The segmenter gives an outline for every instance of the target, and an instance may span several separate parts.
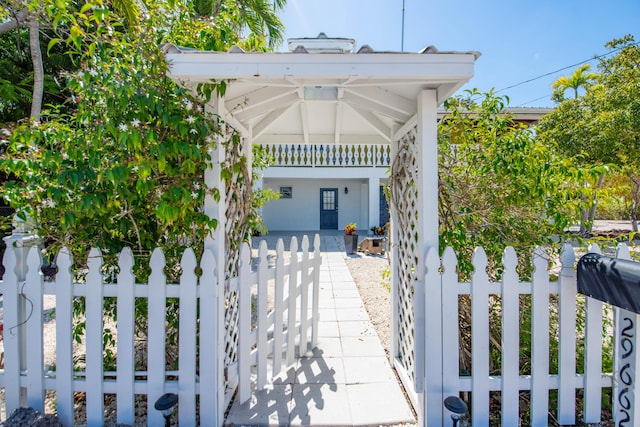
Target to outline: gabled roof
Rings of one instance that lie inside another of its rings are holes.
[[[365,45],[358,52],[328,53],[311,53],[303,46],[294,52],[260,53],[246,53],[236,47],[227,52],[199,51],[168,45],[163,48],[170,68],[170,77],[186,87],[194,89],[201,83],[228,80],[224,101],[231,123],[257,143],[291,143],[298,144],[341,143],[382,143],[391,141],[392,133],[416,114],[418,93],[426,89],[437,90],[438,102],[442,102],[472,77],[475,59],[480,55],[476,52],[440,52],[431,46],[418,53],[377,52]]]

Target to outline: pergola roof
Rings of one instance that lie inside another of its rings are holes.
[[[227,85],[224,97],[225,119],[256,143],[328,144],[333,143],[389,143],[395,131],[417,113],[417,94],[426,89],[436,89],[439,103],[451,95],[472,77],[475,59],[480,55],[476,52],[439,52],[431,46],[418,53],[375,52],[365,44],[357,53],[310,53],[304,48],[298,47],[293,53],[246,53],[236,47],[227,52],[199,51],[168,45],[164,49],[170,68],[170,78],[195,91],[198,84],[226,80]]]

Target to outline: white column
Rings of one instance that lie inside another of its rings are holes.
[[[217,360],[210,362],[217,364],[216,374],[217,382],[217,402],[215,402],[215,413],[217,417],[217,425],[223,425],[224,405],[224,381],[223,377],[225,353],[224,344],[224,337],[225,331],[224,326],[225,300],[224,296],[225,284],[226,262],[225,239],[226,217],[225,182],[221,178],[221,170],[225,157],[225,149],[222,143],[221,137],[217,136],[215,140],[209,146],[211,161],[204,174],[204,182],[208,189],[218,188],[220,197],[217,202],[211,194],[205,197],[204,211],[209,217],[217,220],[217,228],[205,238],[204,248],[212,251],[216,259],[217,283],[210,284],[217,288],[218,321],[215,330],[215,339],[217,343]],[[206,113],[219,115],[223,117],[224,109],[223,99],[218,98],[212,107],[208,103],[205,108]],[[221,129],[220,135],[225,135],[224,129]]]
[[[379,225],[380,207],[379,182],[379,178],[376,177],[368,179],[368,212],[369,212],[368,216],[369,220],[368,229],[381,225],[380,223]]]
[[[438,227],[438,157],[437,134],[437,90],[425,90],[418,95],[418,114],[417,139],[418,145],[417,162],[419,178],[417,183],[419,203],[419,226],[418,258],[417,272],[418,282],[416,287],[415,302],[416,382],[419,389],[421,382],[417,375],[422,374],[424,388],[422,389],[424,406],[423,421],[424,425],[443,425],[443,400],[442,353],[442,303],[441,283],[424,283],[426,254],[430,248],[438,249],[439,236]]]

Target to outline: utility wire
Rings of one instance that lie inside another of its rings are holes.
[[[621,50],[623,47],[618,48],[604,54],[596,55],[592,58],[567,66],[561,68],[535,77],[500,89],[495,91],[494,93],[497,93],[523,85],[540,79],[560,72],[565,70],[570,69],[589,62],[608,56]],[[636,42],[634,45],[640,44],[640,42]],[[535,101],[535,100],[531,101],[527,103]]]

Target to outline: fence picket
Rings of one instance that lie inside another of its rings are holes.
[[[161,413],[154,408],[155,401],[165,392],[165,346],[166,290],[166,277],[164,270],[166,263],[165,257],[161,249],[157,248],[153,251],[150,261],[151,272],[148,285],[149,290],[148,303],[148,341],[147,358],[148,380],[147,409],[148,425],[160,425],[164,422]]]
[[[442,283],[442,306],[448,308],[442,312],[442,329],[443,355],[459,354],[459,295],[458,276],[456,268],[458,263],[456,255],[454,251],[451,247],[447,247],[443,254],[442,260],[443,272],[441,277]],[[460,365],[459,358],[449,357],[443,357],[443,393],[445,396],[458,395],[460,390]],[[439,272],[427,268],[427,275],[434,275]],[[430,281],[435,280],[431,277]]]
[[[532,281],[532,343],[531,366],[532,381],[531,390],[531,426],[548,426],[549,373],[549,351],[550,347],[549,340],[549,287],[548,262],[546,253],[540,248],[536,248],[533,257],[533,263],[534,267]]]
[[[473,388],[472,399],[472,418],[476,427],[488,426],[489,418],[489,384],[487,380],[489,376],[489,313],[488,308],[489,302],[488,297],[489,289],[488,276],[486,270],[488,263],[486,254],[483,248],[476,248],[472,258],[474,269],[472,276],[471,296],[472,314],[472,384]]]
[[[420,361],[425,364],[421,370],[416,369],[416,376],[422,372],[423,379],[419,382],[426,388],[425,383],[430,388],[437,390],[444,390],[442,346],[443,346],[442,317],[438,308],[442,306],[442,293],[441,278],[439,273],[440,263],[437,247],[429,247],[424,262],[424,274],[422,279],[425,292],[421,295],[424,315],[424,322],[415,324],[415,335],[421,334],[422,340],[415,339],[416,347],[421,343],[424,347],[415,350],[424,352],[424,357]],[[440,393],[424,393],[427,407],[438,402],[440,411],[428,411],[425,415],[425,424],[430,425],[443,425],[443,409],[441,403],[445,397]]]
[[[283,240],[279,238],[276,245],[276,268],[274,288],[274,345],[273,368],[273,375],[278,375],[282,369],[283,350],[282,346],[284,341],[283,328],[284,296],[284,245]]]
[[[558,380],[559,384],[558,393],[558,423],[562,425],[570,425],[575,424],[575,411],[576,407],[575,400],[576,348],[576,299],[577,289],[576,274],[574,269],[575,253],[572,246],[567,243],[563,248],[561,255],[561,268],[559,276],[558,310],[559,328]]]
[[[601,415],[601,397],[602,393],[601,386],[602,358],[602,323],[603,303],[593,298],[586,297],[585,332],[585,359],[584,364],[585,368],[584,377],[584,422],[589,423],[599,423]],[[588,252],[602,253],[598,245],[589,245]]]
[[[240,402],[246,402],[250,396],[250,362],[251,344],[250,340],[251,332],[251,292],[249,279],[250,273],[250,255],[247,246],[243,245],[241,249],[240,256],[238,287],[239,337],[238,342],[238,398]]]
[[[16,273],[17,261],[16,249],[8,243],[3,260],[5,271],[3,283],[3,315],[4,329],[3,333],[5,358],[4,363],[4,380],[6,412],[9,413],[13,410],[21,406],[21,395],[20,378],[21,366],[20,335],[21,321],[19,316],[21,300],[20,289],[20,284]]]
[[[220,322],[217,302],[218,286],[216,271],[217,262],[212,251],[205,248],[200,264],[202,272],[199,282],[200,296],[200,352],[199,356],[200,390],[200,401],[205,403],[200,405],[200,420],[209,420],[217,425],[222,422],[222,410],[220,399],[224,393],[218,393],[218,384],[222,384],[218,363],[218,358],[223,356],[218,351],[217,345],[218,339],[218,326]]]
[[[309,291],[308,287],[309,281],[309,243],[308,236],[304,234],[302,241],[302,259],[300,279],[300,290],[301,300],[300,315],[301,319],[300,328],[300,356],[310,357],[311,355],[309,347],[309,326],[308,322],[309,316]]]
[[[73,277],[71,270],[73,259],[68,248],[64,246],[59,252],[56,259],[58,267],[55,286],[56,296],[56,409],[58,418],[66,426],[74,425],[74,396],[73,377],[74,373],[73,356]]]
[[[288,305],[287,318],[288,322],[287,331],[287,338],[286,361],[287,366],[290,366],[294,362],[295,348],[296,313],[297,287],[297,276],[298,272],[297,261],[297,254],[298,246],[297,239],[294,235],[291,240],[290,247],[290,252],[291,256],[290,261],[288,296]]]
[[[104,376],[103,359],[103,303],[104,295],[102,267],[103,261],[101,251],[94,247],[90,252],[87,262],[89,271],[87,275],[86,292],[86,331],[91,332],[86,334],[86,401],[87,425],[103,426],[104,403],[103,380]]]
[[[44,380],[43,327],[42,329],[43,315],[43,276],[41,270],[42,261],[39,249],[34,246],[29,250],[27,262],[28,267],[24,289],[25,297],[29,299],[31,303],[31,315],[27,318],[26,331],[27,351],[26,355],[27,365],[27,401],[29,406],[40,412],[44,412],[44,399],[45,393]]]
[[[195,254],[191,248],[186,248],[181,260],[182,274],[180,278],[179,301],[180,312],[179,317],[179,359],[178,363],[179,373],[178,385],[179,403],[179,424],[186,425],[195,425],[196,415],[196,353],[197,313],[197,277],[195,271],[197,264]]]
[[[501,370],[502,377],[501,400],[501,413],[502,425],[517,425],[519,418],[519,364],[520,348],[519,289],[519,277],[517,271],[518,262],[517,255],[513,247],[507,247],[503,254],[502,261],[504,269],[501,285],[502,299],[502,359]]]
[[[314,238],[313,275],[313,284],[312,307],[312,322],[311,350],[317,346],[318,336],[319,308],[319,279],[321,262],[322,262],[320,250],[320,238],[319,234],[315,234]]]
[[[135,407],[134,394],[135,363],[134,340],[135,289],[135,279],[132,269],[134,265],[133,253],[130,248],[126,247],[121,252],[119,258],[119,272],[117,278],[117,376],[117,423],[130,425],[134,424],[134,411]]]
[[[267,273],[268,267],[268,262],[267,258],[268,252],[266,241],[262,240],[259,246],[259,256],[257,292],[257,315],[258,319],[257,328],[258,337],[257,341],[257,379],[256,384],[259,389],[263,388],[267,382],[267,357],[269,352],[267,346],[267,342],[269,326],[267,322],[267,301],[268,279]]]

